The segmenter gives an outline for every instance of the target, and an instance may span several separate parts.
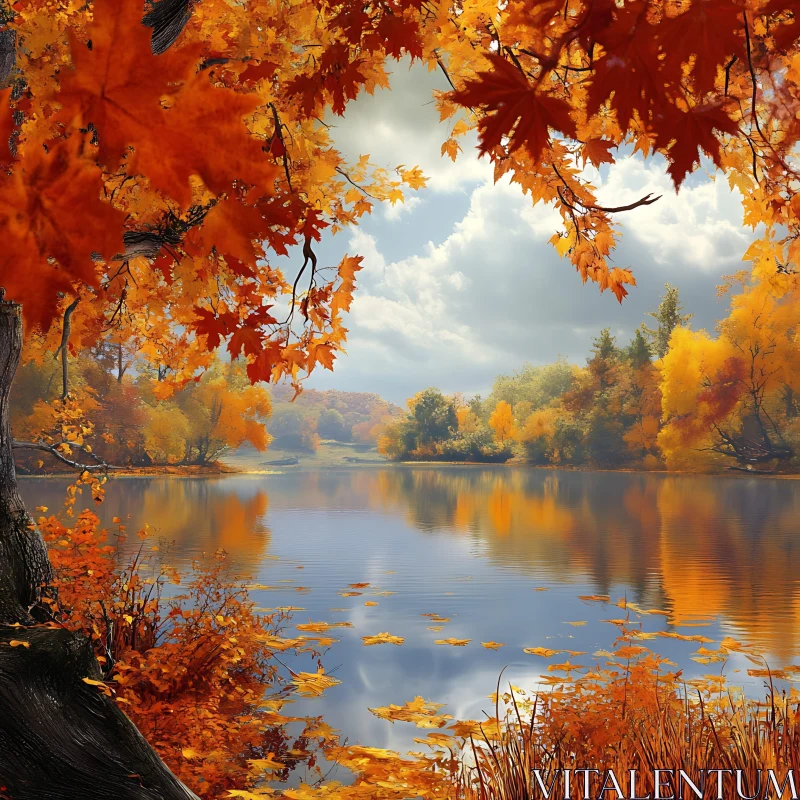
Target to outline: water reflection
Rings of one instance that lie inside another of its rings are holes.
[[[348,582],[364,580],[360,563],[379,563],[388,570],[406,565],[409,572],[397,579],[397,588],[425,597],[455,597],[451,605],[463,604],[462,613],[482,613],[464,585],[444,586],[456,553],[470,557],[462,571],[481,572],[472,590],[501,609],[509,599],[501,584],[512,574],[518,579],[572,585],[574,594],[626,592],[634,602],[670,610],[672,623],[679,625],[714,616],[722,617],[733,632],[786,660],[796,652],[800,636],[800,603],[793,557],[800,551],[800,502],[795,481],[698,476],[513,470],[498,468],[429,468],[421,467],[198,479],[150,478],[112,480],[100,513],[130,518],[131,527],[147,521],[175,543],[177,558],[185,560],[221,547],[252,574],[258,573],[271,547],[312,569],[302,582],[314,589],[340,589]],[[23,491],[30,503],[58,507],[63,487],[57,481],[24,480]],[[361,527],[374,529],[361,543]]]

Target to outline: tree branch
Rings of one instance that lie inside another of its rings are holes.
[[[67,457],[57,449],[56,445],[49,445],[43,442],[30,442],[13,440],[12,445],[13,449],[20,449],[37,450],[49,453],[58,460],[74,469],[90,472],[95,471],[107,471],[116,469],[120,469],[120,467],[108,464],[103,458],[94,453],[89,451],[82,445],[72,442],[66,442],[62,443],[72,448],[77,449],[84,453],[96,462],[93,464],[83,464]]]

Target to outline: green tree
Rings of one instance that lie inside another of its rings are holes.
[[[674,329],[679,326],[686,326],[693,315],[689,314],[682,314],[683,308],[680,303],[678,288],[665,283],[665,293],[656,312],[648,312],[648,316],[652,317],[658,323],[654,328],[642,327],[649,339],[653,351],[658,359],[664,358],[669,347],[670,338]]]
[[[338,411],[334,409],[327,409],[320,414],[317,424],[317,431],[320,437],[324,439],[330,439],[343,442],[350,441],[351,437],[351,426],[347,425],[343,415]]]
[[[637,370],[652,362],[652,351],[643,331],[642,326],[636,329],[634,336],[627,349],[626,356],[631,365]]]
[[[591,350],[592,356],[586,361],[592,375],[598,383],[598,390],[602,392],[609,388],[614,382],[614,372],[620,356],[620,352],[616,344],[615,337],[611,336],[609,328],[604,328],[594,340]]]
[[[427,444],[445,441],[457,430],[458,422],[454,403],[443,395],[438,389],[429,388],[416,395],[413,402],[413,414],[418,426],[420,442]]]

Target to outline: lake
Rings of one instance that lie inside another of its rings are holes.
[[[445,711],[459,718],[480,718],[501,672],[516,685],[533,686],[549,663],[522,650],[538,646],[591,652],[611,648],[617,629],[603,620],[625,615],[621,608],[582,600],[578,596],[605,594],[665,613],[640,617],[644,629],[733,638],[759,646],[773,668],[788,665],[800,650],[800,595],[795,557],[800,555],[800,494],[795,481],[749,477],[574,472],[476,467],[389,467],[264,475],[233,475],[209,478],[115,478],[108,482],[105,502],[97,509],[104,523],[119,515],[132,531],[146,522],[173,545],[169,562],[184,567],[221,547],[228,551],[236,571],[277,589],[252,592],[259,607],[296,606],[294,621],[349,621],[355,627],[330,631],[340,640],[323,658],[327,671],[343,682],[317,700],[299,702],[296,712],[322,714],[351,741],[403,750],[413,749],[417,728],[376,719],[367,708],[411,700],[416,695],[448,705]],[[699,644],[667,638],[645,643],[678,663],[686,676],[725,672],[731,681],[759,691],[760,681],[746,676],[750,662],[735,653],[725,665],[704,666],[690,659]],[[20,488],[29,507],[44,505],[55,511],[63,504],[65,479],[22,478]],[[405,638],[405,644],[364,647],[360,637],[386,631]],[[443,636],[472,640],[465,648],[435,645]],[[496,652],[481,647],[487,640],[506,644]],[[450,619],[432,623],[430,614]]]

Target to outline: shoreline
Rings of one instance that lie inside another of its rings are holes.
[[[276,475],[299,471],[321,471],[404,468],[443,469],[455,467],[477,469],[513,469],[533,471],[636,474],[641,475],[693,475],[697,476],[791,480],[800,480],[800,473],[769,473],[732,468],[719,471],[670,470],[664,469],[650,470],[627,467],[609,468],[582,466],[535,465],[522,463],[505,463],[446,461],[388,461],[382,462],[321,465],[307,465],[300,464],[251,469],[243,466],[220,463],[202,466],[194,465],[181,466],[171,465],[131,468],[117,468],[109,471],[108,476],[129,478],[144,477],[175,477],[179,478],[214,477],[229,475]],[[17,474],[18,479],[37,478],[68,478],[76,476],[76,471],[58,471]]]

